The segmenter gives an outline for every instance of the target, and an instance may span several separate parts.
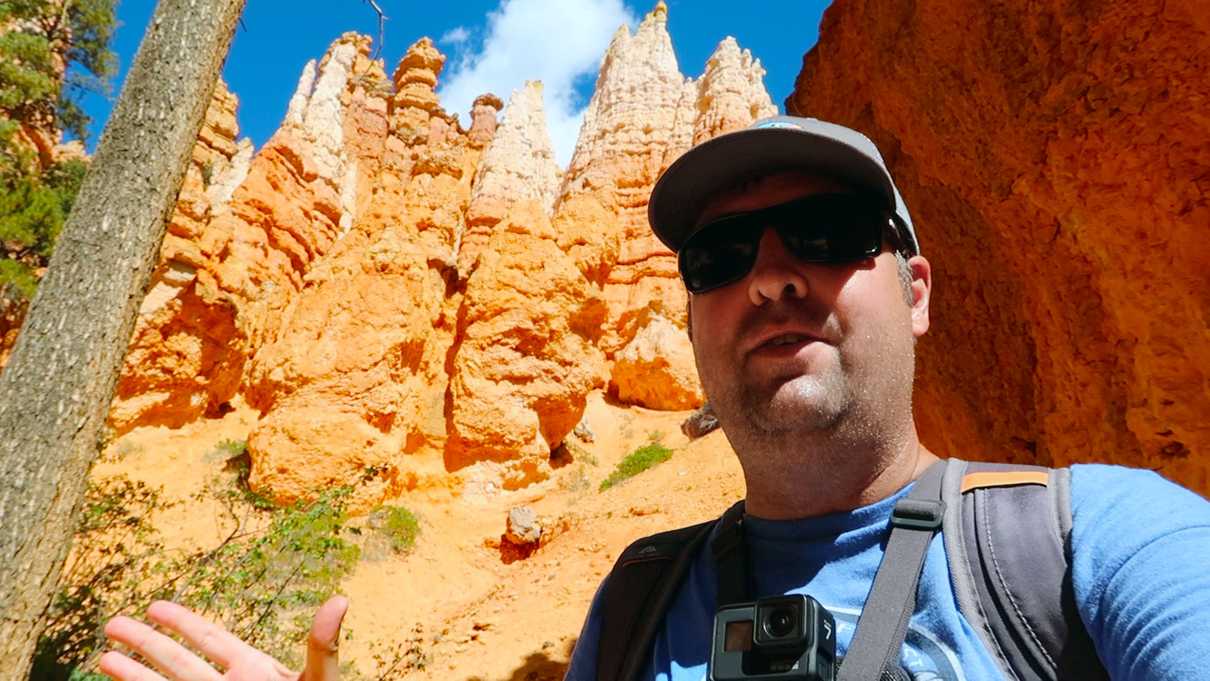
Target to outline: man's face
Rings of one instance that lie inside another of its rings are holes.
[[[827,430],[843,425],[875,429],[888,417],[910,419],[911,389],[914,370],[914,338],[928,330],[929,263],[917,255],[909,261],[913,272],[912,305],[906,303],[896,258],[888,248],[875,257],[840,265],[803,263],[789,253],[773,230],[765,230],[752,272],[737,282],[690,297],[691,337],[702,384],[725,429],[730,426],[765,434]],[[834,180],[798,171],[771,175],[709,200],[698,220],[699,225],[724,215],[755,210],[812,194],[852,191]]]

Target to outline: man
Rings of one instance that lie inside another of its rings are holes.
[[[670,167],[653,192],[649,215],[656,234],[677,253],[688,291],[691,338],[703,387],[743,467],[746,489],[744,525],[756,596],[811,594],[836,616],[838,652],[844,653],[880,562],[892,507],[936,458],[918,441],[911,410],[915,340],[928,331],[932,269],[920,252],[910,217],[873,143],[853,130],[810,119],[777,117],[695,147]],[[1072,474],[1072,568],[1076,602],[1100,657],[1114,679],[1207,679],[1204,661],[1210,646],[1210,503],[1150,473],[1106,466],[1076,466]],[[1003,679],[991,652],[958,612],[940,536],[930,543],[900,663],[916,679]],[[307,669],[300,677],[179,606],[157,602],[147,614],[223,667],[231,679],[335,679],[335,643],[346,602],[338,596],[320,609],[312,633]],[[719,577],[709,548],[697,555],[661,624],[638,678],[699,681],[706,676]],[[105,630],[178,680],[217,679],[219,674],[190,651],[133,619],[115,618]],[[567,677],[572,681],[595,679],[601,619],[599,591],[576,647]],[[164,678],[113,651],[100,662],[105,673],[127,681]]]
[[[838,652],[844,655],[883,554],[892,507],[936,457],[918,441],[911,408],[915,342],[928,328],[932,267],[919,251],[910,217],[874,144],[855,131],[813,119],[778,117],[704,143],[686,153],[666,171],[653,192],[649,212],[653,230],[679,257],[681,274],[689,291],[690,335],[705,392],[742,466],[746,485],[744,527],[756,596],[810,594],[836,615]],[[1113,679],[1210,679],[1204,660],[1210,647],[1210,503],[1150,472],[1107,466],[1072,467],[1072,572],[1077,606],[1099,656]],[[996,679],[1004,676],[980,637],[958,612],[942,538],[938,534],[929,545],[900,664],[914,679]],[[673,599],[637,678],[688,681],[706,679],[720,573],[706,541]],[[566,676],[571,681],[595,679],[601,623],[601,591],[597,593]],[[873,249],[856,248],[840,230],[870,229],[879,221]]]

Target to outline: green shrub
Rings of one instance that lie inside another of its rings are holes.
[[[247,441],[227,439],[219,442],[206,458],[210,461],[218,459],[224,460],[224,470],[234,475],[232,482],[211,481],[210,486],[218,490],[215,495],[229,504],[243,502],[263,511],[273,511],[278,507],[271,498],[250,488],[249,481],[251,470],[251,457],[247,451]]]
[[[247,442],[243,440],[224,439],[218,443],[214,451],[214,456],[219,456],[225,460],[244,455],[247,450]]]
[[[266,512],[258,511],[239,496],[218,496],[238,524],[219,546],[206,550],[169,552],[151,523],[151,517],[167,508],[157,490],[120,478],[90,486],[74,545],[89,549],[74,553],[64,572],[64,588],[54,602],[47,630],[39,644],[33,678],[87,681],[106,642],[100,632],[104,622],[119,613],[140,616],[154,599],[174,600],[223,625],[237,636],[291,666],[301,666],[301,650],[316,606],[336,592],[343,577],[357,564],[361,550],[347,538],[344,504],[352,489],[343,488],[326,493],[314,501]]]
[[[59,234],[66,220],[87,168],[83,161],[69,160],[52,166],[39,176],[32,171],[26,173],[0,172],[0,253],[6,257],[0,264],[0,289],[7,291],[9,297],[16,299],[31,299],[37,285],[36,270],[47,265]]]
[[[600,485],[599,491],[603,491],[658,464],[668,460],[672,454],[672,450],[657,442],[652,442],[635,450],[621,461],[616,468]]]
[[[124,478],[116,478],[100,484],[89,483],[74,539],[74,547],[64,567],[60,581],[64,586],[52,601],[47,626],[36,648],[30,678],[52,681],[92,681],[91,670],[106,644],[99,630],[105,620],[119,613],[134,614],[139,604],[144,608],[162,591],[148,585],[150,580],[161,581],[151,574],[155,556],[163,554],[164,546],[148,521],[151,512],[170,508],[160,498],[159,491]]]
[[[21,131],[28,128],[46,133],[62,132],[83,141],[89,120],[79,104],[86,92],[108,95],[108,79],[116,70],[116,57],[107,47],[116,24],[114,0],[74,0],[68,3],[43,0],[0,1],[0,228],[0,297],[18,302],[32,297],[37,285],[39,270],[47,265],[88,166],[82,159],[44,159]]]
[[[188,573],[175,582],[174,599],[205,616],[214,616],[239,638],[284,660],[297,654],[313,613],[313,608],[335,593],[341,580],[356,564],[360,553],[358,547],[341,537],[345,519],[343,502],[350,492],[347,488],[328,493],[311,503],[300,503],[274,512],[271,524],[264,533],[245,541],[230,541],[190,564]]]
[[[388,506],[380,508],[381,518],[381,525],[379,531],[387,537],[393,550],[397,552],[405,552],[413,548],[420,531],[418,518],[407,508],[396,506]]]

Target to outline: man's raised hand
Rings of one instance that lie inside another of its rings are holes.
[[[100,661],[100,671],[117,681],[218,681],[222,679],[233,681],[336,681],[339,677],[337,650],[341,623],[349,603],[343,596],[335,596],[322,605],[315,616],[309,636],[305,668],[301,673],[292,671],[268,655],[248,645],[217,625],[174,603],[159,600],[148,607],[147,616],[153,622],[180,635],[190,646],[225,671],[220,672],[204,659],[168,636],[139,621],[123,616],[116,617],[105,625],[105,632],[108,637],[129,647],[160,672],[115,651],[105,652]]]

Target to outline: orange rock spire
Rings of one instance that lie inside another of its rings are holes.
[[[442,108],[435,89],[445,58],[426,37],[411,45],[388,80],[382,64],[369,58],[370,39],[346,33],[317,61],[306,65],[281,127],[254,157],[248,143],[235,143],[234,97],[219,90],[167,239],[160,269],[144,307],[109,420],[119,433],[140,424],[178,425],[222,411],[239,396],[262,414],[248,439],[252,485],[282,502],[310,496],[326,486],[360,482],[368,469],[377,475],[357,503],[373,503],[415,487],[466,485],[481,490],[521,487],[549,475],[549,456],[582,417],[589,391],[607,385],[621,399],[656,408],[682,409],[702,402],[683,322],[684,297],[671,255],[650,236],[645,219],[646,198],[661,170],[694,141],[741,126],[771,111],[759,64],[729,39],[721,44],[700,83],[680,75],[666,28],[668,9],[659,2],[634,34],[621,27],[605,56],[570,168],[563,174],[554,159],[539,83],[528,83],[512,95],[499,122],[500,99],[485,94],[474,101],[468,130]]]
[[[619,215],[620,255],[609,273],[605,291],[609,314],[601,346],[611,358],[634,340],[648,324],[658,325],[643,343],[660,339],[662,356],[673,359],[674,365],[643,363],[644,371],[627,358],[624,368],[614,374],[610,390],[646,406],[664,408],[702,400],[686,338],[666,332],[665,321],[684,329],[685,295],[677,274],[674,256],[651,234],[646,217],[647,198],[660,173],[693,142],[745,126],[758,118],[777,113],[762,83],[763,69],[729,37],[719,44],[700,83],[685,78],[679,71],[667,29],[668,13],[662,1],[649,13],[632,36],[625,27],[620,28],[607,51],[562,190],[561,202],[589,193]],[[658,396],[642,382],[666,386],[673,394]],[[637,347],[626,357],[644,355]],[[650,373],[657,365],[666,368]]]

